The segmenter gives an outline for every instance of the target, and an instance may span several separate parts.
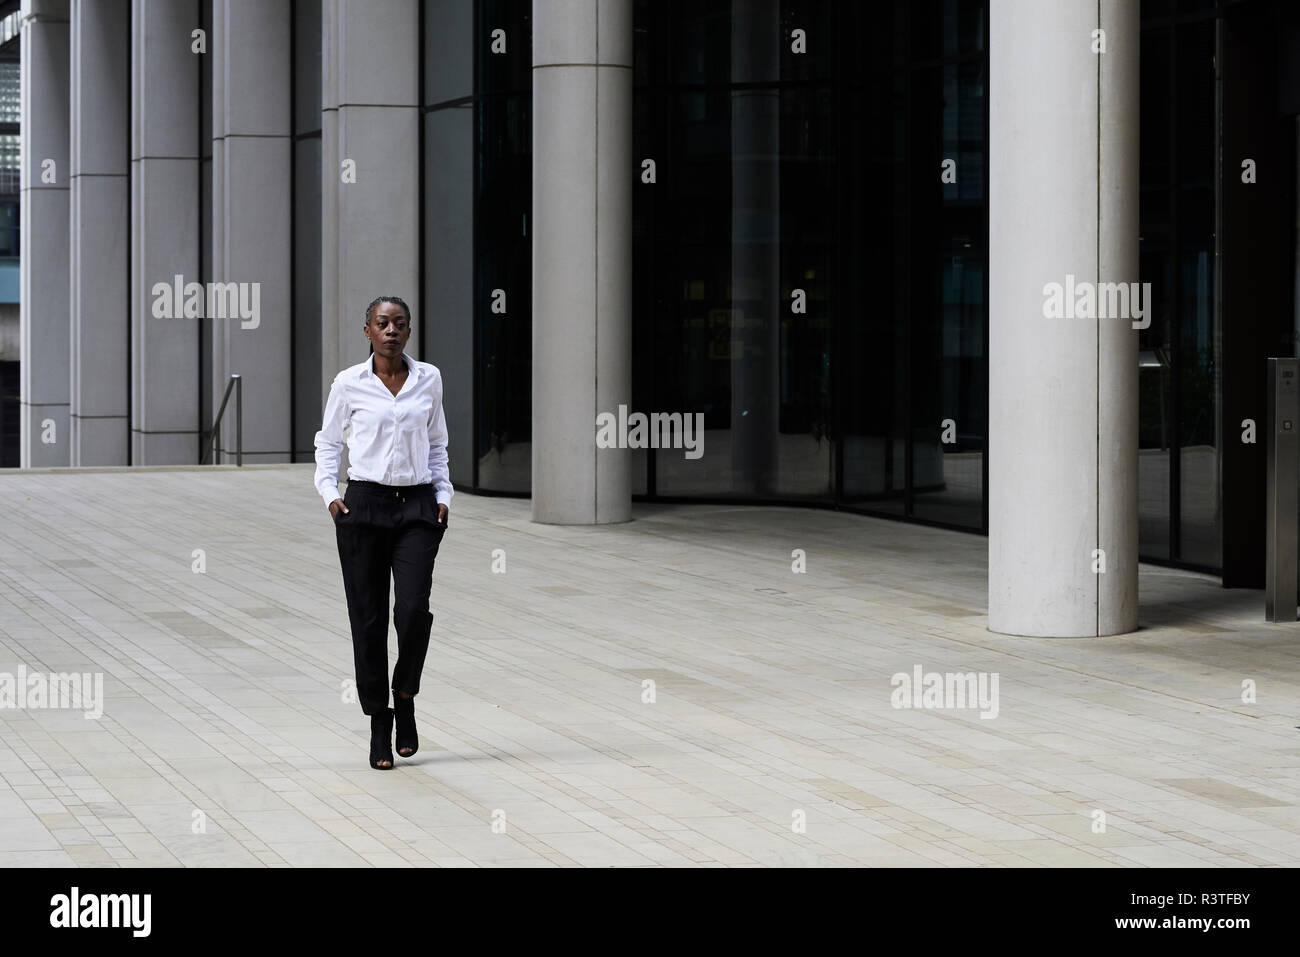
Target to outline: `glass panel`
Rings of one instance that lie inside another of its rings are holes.
[[[20,363],[16,361],[0,361],[0,468],[17,468],[21,467],[20,450],[20,439],[22,414],[20,402]]]
[[[647,318],[655,328],[654,341],[656,374],[654,411],[702,412],[704,416],[704,456],[687,460],[682,453],[654,455],[658,495],[723,494],[731,491],[731,459],[728,440],[731,423],[731,273],[732,191],[730,153],[730,101],[725,91],[712,93],[680,92],[669,97],[671,129],[663,141],[670,152],[662,168],[673,170],[654,187],[662,192],[656,203],[657,284],[664,304]]]
[[[1168,16],[1172,11],[1172,4],[1173,0],[1141,0],[1140,5],[1140,15],[1144,21],[1148,19]]]
[[[985,44],[985,4],[968,0],[908,0],[906,6],[912,19],[912,55],[915,60],[922,61],[983,51]]]
[[[905,505],[905,451],[907,334],[907,249],[903,240],[909,215],[907,194],[896,185],[908,181],[904,113],[906,74],[896,73],[870,85],[847,100],[848,154],[860,174],[844,176],[844,234],[847,238],[844,307],[840,314],[840,367],[843,434],[843,494],[846,504],[901,515]]]
[[[294,38],[295,75],[294,80],[294,131],[299,134],[321,129],[322,85],[322,0],[299,0],[295,7]]]
[[[200,148],[204,158],[212,158],[212,63],[214,57],[210,54],[200,57]],[[201,0],[200,9],[201,24],[210,43],[213,35],[212,24],[212,0]],[[211,208],[205,204],[204,209]]]
[[[1179,27],[1177,35],[1178,231],[1179,337],[1177,358],[1179,399],[1180,484],[1179,558],[1186,562],[1216,567],[1221,563],[1218,469],[1219,426],[1216,373],[1218,341],[1213,288],[1215,192],[1214,67],[1214,21]]]
[[[1139,447],[1138,470],[1139,552],[1142,557],[1171,559],[1171,448],[1173,444],[1173,323],[1169,321],[1174,309],[1171,246],[1171,169],[1170,31],[1164,28],[1143,30],[1141,38],[1140,111],[1144,119],[1140,126],[1140,180],[1139,269],[1142,282],[1152,282],[1151,324],[1139,333]]]
[[[825,215],[835,205],[836,138],[829,87],[787,89],[781,93],[779,191],[779,245],[781,284],[777,301],[779,309],[779,420],[775,438],[777,474],[773,493],[783,498],[830,497],[834,489],[831,387],[831,322],[834,309],[835,217]]]
[[[424,0],[424,63],[425,77],[424,104],[430,105],[471,95],[473,91],[473,69],[474,57],[473,36],[474,0]],[[507,52],[512,38],[507,34]]]
[[[730,76],[731,0],[696,0],[675,5],[674,10],[677,15],[673,24],[672,62],[672,81],[679,85],[726,84]]]
[[[528,224],[531,207],[531,94],[482,96],[477,105],[477,156],[478,176],[475,212],[475,310],[479,348],[479,402],[477,422],[479,445],[479,486],[498,491],[529,491],[531,464],[531,251]],[[505,291],[506,312],[491,310],[495,289]]]
[[[532,63],[531,46],[531,4],[510,0],[479,0],[477,67],[478,81],[474,92],[478,94],[530,92]],[[494,52],[493,45],[504,42],[504,52]],[[496,30],[504,31],[504,37],[494,40],[493,35]]]
[[[1293,244],[1293,278],[1294,298],[1293,319],[1287,354],[1294,356],[1300,355],[1300,113],[1293,118],[1294,133],[1295,181],[1295,188],[1293,194],[1295,199]]]
[[[15,200],[2,200],[0,204],[0,258],[9,258],[16,259],[19,254],[19,202]],[[4,302],[11,301],[6,298],[0,298]]]
[[[844,501],[897,514],[904,508],[908,382],[914,381],[914,469],[927,488],[917,507],[925,517],[978,527],[982,525],[986,384],[984,273],[986,259],[984,174],[985,3],[961,0],[875,6],[782,0],[706,0],[671,7],[670,44],[654,34],[662,6],[637,3],[637,155],[662,155],[660,184],[636,195],[636,342],[652,327],[653,366],[638,360],[637,377],[653,377],[654,409],[704,409],[706,457],[695,461],[656,456],[656,493],[764,498],[831,497],[835,490],[836,420],[842,430]],[[933,70],[926,89],[909,98],[907,68],[917,49],[966,60]],[[671,92],[659,92],[656,56],[671,45]],[[934,177],[908,191],[915,156],[934,166]],[[962,173],[952,185],[939,183],[940,156],[953,158]],[[808,55],[790,49],[794,29],[807,30]],[[955,420],[945,443],[943,419]],[[823,34],[832,40],[814,56]]]
[[[321,163],[321,139],[307,138],[294,143],[295,184],[294,207],[294,379],[296,420],[294,424],[294,461],[310,461],[314,453],[313,441],[320,424],[320,407],[322,399],[320,326],[322,274],[321,210],[322,206]]]
[[[931,172],[913,177],[912,202],[912,457],[913,513],[916,517],[979,528],[983,521],[983,461],[987,388],[984,342],[984,271],[986,262],[983,189],[984,87],[983,60],[974,60],[913,74],[913,165]],[[938,158],[956,161],[944,170]]]
[[[473,210],[474,112],[472,105],[430,111],[425,114],[425,264],[425,359],[441,369],[444,385],[444,407],[449,435],[449,455],[453,485],[473,485],[473,424],[474,234]]]
[[[779,75],[771,76],[772,80],[795,81],[829,80],[835,68],[837,39],[831,25],[833,0],[780,0],[780,28],[778,32],[780,48]],[[733,6],[748,5],[752,0],[734,0]],[[795,37],[795,30],[803,31],[802,35]]]
[[[661,369],[656,360],[656,329],[652,318],[663,314],[665,300],[660,263],[670,261],[671,249],[660,234],[660,214],[663,207],[658,200],[661,187],[637,182],[633,188],[632,355],[632,384],[631,407],[636,410],[661,409],[657,399]],[[665,129],[664,96],[652,96],[643,87],[634,83],[633,130],[633,157],[659,156],[653,145],[663,142],[661,131]],[[634,10],[634,77],[649,76],[649,58],[660,51],[653,43],[647,25],[651,10],[647,0],[637,0]],[[629,449],[632,490],[634,495],[648,494],[651,449]],[[653,7],[657,18],[664,7]],[[664,34],[656,29],[656,39]]]
[[[20,62],[16,59],[0,60],[0,123],[20,123]]]
[[[704,413],[704,456],[696,459],[661,451],[654,457],[659,495],[722,494],[762,498],[831,497],[834,476],[830,363],[835,220],[824,213],[835,201],[835,128],[829,87],[756,86],[789,75],[806,78],[827,74],[833,61],[828,45],[818,57],[791,51],[791,30],[805,29],[810,51],[816,43],[831,44],[828,4],[737,0],[685,6],[677,23],[676,78],[679,84],[712,84],[714,89],[680,89],[672,96],[671,132],[655,139],[673,151],[660,166],[673,174],[657,187],[653,216],[654,237],[642,243],[656,270],[672,279],[660,285],[664,306],[649,321],[661,324],[653,411]]]

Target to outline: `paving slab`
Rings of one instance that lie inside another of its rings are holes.
[[[1214,577],[1143,564],[1138,632],[1101,639],[1026,639],[987,632],[986,538],[827,510],[634,503],[632,522],[599,527],[534,525],[526,499],[456,495],[434,576],[432,638],[417,707],[421,752],[386,773],[367,767],[368,722],[351,696],[352,650],[332,525],[312,486],[312,464],[277,467],[0,471],[0,675],[77,673],[102,679],[101,715],[70,707],[0,707],[0,866],[20,866],[1189,866],[1300,865],[1300,624],[1265,624],[1261,591],[1223,590]],[[941,681],[936,698],[894,694],[916,669]],[[997,675],[996,696],[956,695],[958,683]],[[806,572],[792,570],[793,549],[805,550]]]

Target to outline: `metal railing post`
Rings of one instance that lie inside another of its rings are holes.
[[[210,443],[202,458],[206,459],[209,453],[213,453],[213,464],[219,464],[218,460],[222,450],[220,443],[220,426],[233,389],[235,394],[236,434],[236,465],[242,467],[242,375],[232,374],[225,391],[213,424]]]
[[[1300,468],[1300,358],[1271,358],[1267,360],[1269,391],[1267,413],[1267,431],[1265,620],[1271,622],[1295,622],[1297,618],[1297,538],[1298,472]]]
[[[236,374],[231,376],[235,383],[236,409],[236,461],[237,467],[242,467],[242,375]]]

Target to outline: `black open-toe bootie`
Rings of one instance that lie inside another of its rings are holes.
[[[407,698],[402,697],[400,693],[394,691],[394,711],[396,723],[396,749],[398,754],[406,759],[412,756],[418,751],[418,739],[414,714],[414,696]]]
[[[370,766],[375,769],[386,770],[393,769],[394,759],[391,745],[394,713],[392,709],[386,708],[381,712],[371,716]],[[386,766],[378,764],[382,760],[389,762]]]

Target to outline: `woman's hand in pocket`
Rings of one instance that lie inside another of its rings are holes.
[[[341,498],[336,498],[328,507],[333,520],[336,522],[340,514],[345,514],[349,511]]]

